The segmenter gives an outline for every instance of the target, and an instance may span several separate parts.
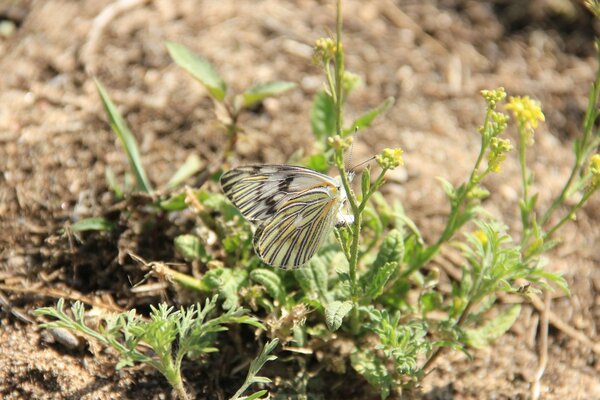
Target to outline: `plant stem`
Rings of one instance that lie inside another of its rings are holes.
[[[544,240],[548,239],[565,223],[573,218],[577,212],[595,191],[595,188],[587,191],[578,203],[570,209],[568,213],[557,223],[544,235]]]
[[[336,29],[336,42],[335,65],[335,80],[336,88],[335,94],[336,116],[336,133],[340,136],[342,136],[342,83],[344,68],[344,64],[341,37],[342,39],[342,0],[337,0]]]
[[[175,368],[172,358],[170,354],[166,354],[163,356],[161,356],[161,363],[163,368],[159,369],[167,379],[169,383],[174,389],[180,399],[187,400],[190,398],[185,390],[180,372],[180,370]]]
[[[431,355],[427,360],[421,369],[427,374],[429,373],[431,368],[433,364],[443,353],[447,348],[445,347],[438,347]],[[474,304],[471,299],[467,304],[467,305],[463,310],[458,320],[454,326],[459,328],[465,322],[468,315]]]

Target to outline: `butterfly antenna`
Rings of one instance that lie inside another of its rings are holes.
[[[376,156],[373,156],[367,159],[368,160],[363,161],[356,165],[351,168],[351,171],[354,171],[354,169],[367,163],[368,163],[376,158]]]

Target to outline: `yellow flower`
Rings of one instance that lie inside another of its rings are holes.
[[[501,164],[506,158],[506,153],[510,151],[513,147],[509,139],[504,139],[496,137],[493,137],[490,142],[490,151],[487,156],[489,169],[495,173],[499,173]]]
[[[479,241],[485,248],[486,244],[487,246],[488,240],[486,233],[482,230],[476,230],[471,233],[473,237]]]
[[[502,101],[505,99],[506,95],[505,89],[502,86],[494,90],[482,90],[480,93],[487,103],[489,108],[495,109],[497,103]]]
[[[316,64],[327,64],[331,59],[332,61],[335,57],[337,47],[336,43],[333,39],[329,38],[320,38],[316,40],[313,55],[313,62]]]
[[[404,151],[400,148],[391,149],[389,148],[385,148],[382,153],[376,156],[376,160],[380,167],[384,169],[393,169],[399,166],[404,165],[403,155]]]
[[[592,182],[593,186],[600,186],[600,154],[594,154],[590,159],[590,163],[589,168],[592,175]]]
[[[531,99],[527,96],[522,97],[519,96],[515,97],[510,97],[508,103],[505,107],[507,110],[512,111],[514,118],[519,122],[519,126],[523,128],[522,134],[526,135],[526,144],[533,144],[533,130],[538,127],[539,121],[545,121],[545,117],[541,108],[541,104],[537,101]]]

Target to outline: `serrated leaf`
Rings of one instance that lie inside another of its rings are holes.
[[[249,107],[259,102],[268,97],[275,96],[292,89],[296,87],[296,84],[292,82],[282,81],[275,81],[252,86],[241,94],[243,101],[243,107]]]
[[[398,263],[394,261],[385,263],[382,267],[372,269],[360,278],[360,283],[363,288],[364,294],[368,299],[376,299],[382,294],[386,284],[398,269]]]
[[[277,299],[281,302],[283,299],[284,293],[283,288],[280,277],[273,271],[269,269],[262,268],[258,268],[250,271],[250,278],[254,281],[264,286],[267,291],[273,299]]]
[[[197,236],[189,234],[184,234],[176,237],[174,242],[176,250],[187,261],[201,261],[206,263],[212,258],[208,255],[204,245],[201,240]]]
[[[194,53],[184,45],[172,42],[166,42],[166,46],[172,58],[178,65],[184,69],[203,85],[216,100],[221,101],[225,98],[227,88],[226,84],[209,62],[200,56]]]
[[[70,226],[70,229],[75,232],[90,231],[107,231],[111,230],[115,228],[115,224],[102,217],[93,217],[80,220]]]
[[[142,164],[136,140],[134,136],[129,129],[125,121],[120,114],[114,104],[110,99],[103,85],[95,78],[95,83],[106,113],[108,114],[110,126],[118,138],[125,151],[132,169],[136,178],[137,188],[149,194],[153,191]]]
[[[186,180],[198,172],[202,169],[202,162],[196,153],[191,153],[187,158],[183,165],[178,169],[169,181],[165,186],[166,189],[171,189],[176,187],[183,183]]]
[[[477,328],[471,329],[465,329],[466,342],[469,345],[476,348],[483,348],[487,346],[496,339],[500,337],[510,329],[520,314],[521,307],[518,303],[506,309],[490,320],[486,321],[484,324]]]
[[[395,101],[394,97],[389,97],[375,108],[369,110],[363,114],[353,122],[350,128],[345,130],[345,134],[349,134],[353,132],[357,129],[362,129],[370,126],[376,117],[385,113],[394,105]]]
[[[319,91],[315,96],[310,113],[310,117],[311,127],[314,135],[317,140],[323,142],[330,136],[332,136],[335,132],[335,105],[332,98],[324,91]]]
[[[352,309],[352,302],[348,301],[343,302],[339,301],[334,301],[326,305],[325,310],[325,319],[327,326],[330,331],[336,331],[340,328],[344,318]]]
[[[391,376],[384,364],[376,357],[375,353],[370,350],[366,350],[360,349],[350,355],[351,364],[355,371],[364,377],[370,385],[379,390],[380,394],[382,400],[386,399],[390,394],[394,384]]]
[[[392,229],[387,235],[380,248],[376,258],[373,264],[373,268],[376,269],[382,268],[386,263],[393,262],[400,264],[404,255],[404,240],[402,232],[396,229]]]
[[[303,290],[307,297],[314,299],[318,298],[322,304],[327,304],[329,299],[328,286],[328,269],[326,264],[321,256],[316,256],[309,261],[305,267],[294,270],[294,276]]]

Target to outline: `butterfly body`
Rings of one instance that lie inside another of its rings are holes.
[[[334,178],[303,167],[283,165],[256,165],[236,168],[229,171],[221,177],[221,186],[224,192],[247,220],[256,225],[253,244],[256,254],[267,264],[283,268],[296,268],[306,263],[325,242],[335,225],[351,223],[352,217],[343,214],[342,209],[347,196],[339,178]]]

